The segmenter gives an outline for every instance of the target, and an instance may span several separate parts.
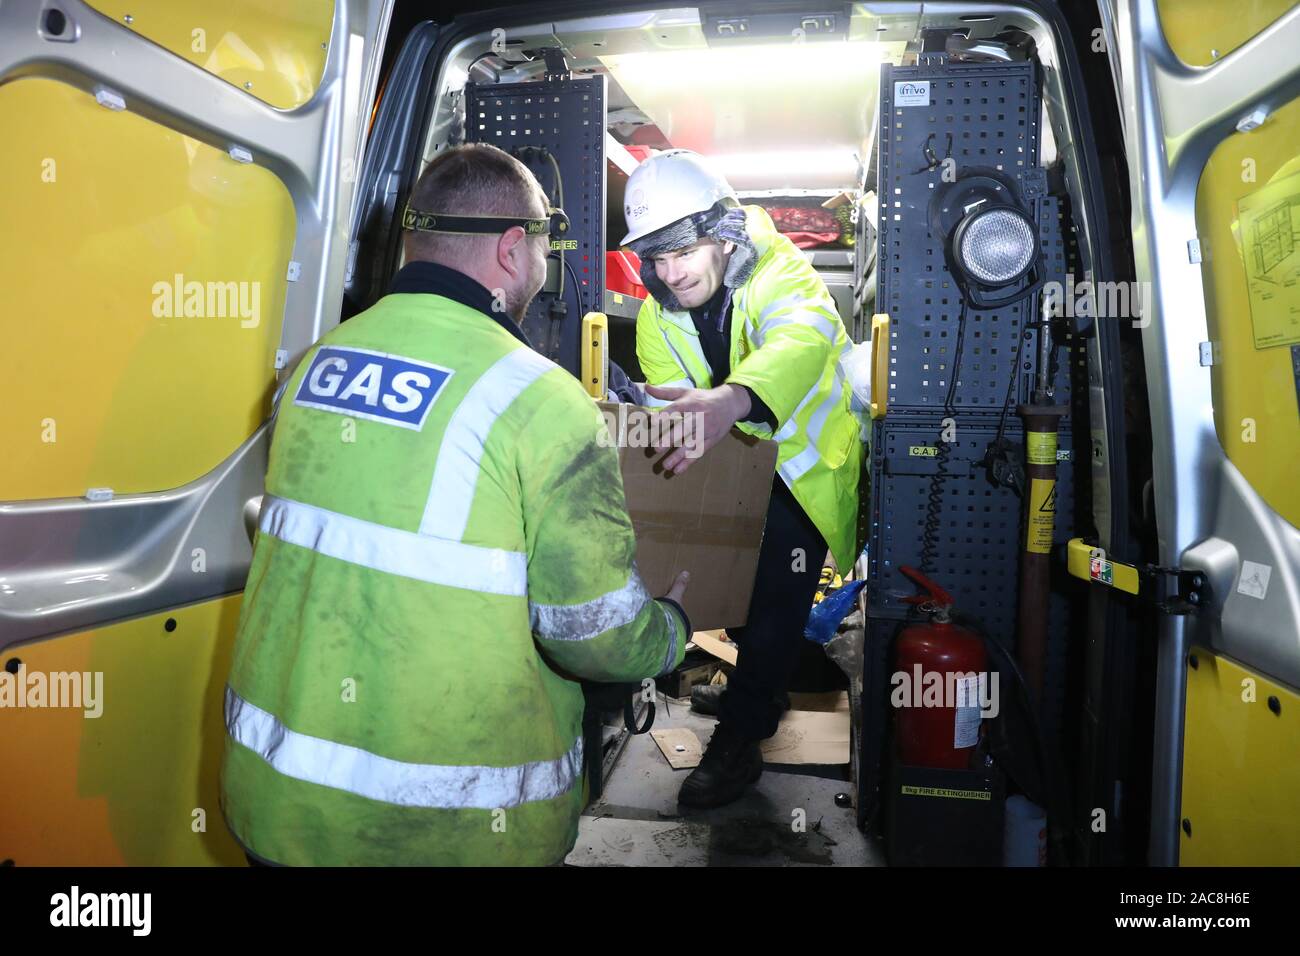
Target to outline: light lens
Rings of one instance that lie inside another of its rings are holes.
[[[965,270],[979,282],[992,286],[1005,285],[1020,277],[1029,267],[1034,257],[1035,247],[1034,230],[1026,217],[1011,209],[996,209],[982,213],[978,213],[971,219],[962,233],[957,254]]]

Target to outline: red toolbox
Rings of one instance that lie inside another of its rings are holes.
[[[606,263],[605,274],[607,291],[619,293],[642,299],[647,296],[647,291],[639,276],[640,258],[634,253],[615,250],[606,252]]]

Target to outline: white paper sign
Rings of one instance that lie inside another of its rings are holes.
[[[894,107],[928,106],[930,99],[930,81],[895,81],[894,86]]]

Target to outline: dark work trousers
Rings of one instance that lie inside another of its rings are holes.
[[[749,739],[765,739],[775,734],[783,709],[778,699],[786,689],[800,657],[804,630],[827,551],[826,542],[778,474],[775,478],[746,627],[726,630],[739,649],[738,663],[720,702],[720,721]]]

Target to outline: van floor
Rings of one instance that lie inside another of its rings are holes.
[[[765,765],[762,777],[735,803],[711,810],[691,810],[677,807],[676,795],[690,769],[674,770],[648,732],[628,738],[607,777],[601,798],[588,807],[580,819],[577,843],[565,861],[570,866],[884,866],[883,855],[856,826],[854,809],[835,806],[835,795],[851,791],[850,781],[830,777],[843,768]],[[659,698],[654,729],[689,727],[706,747],[717,721],[689,710],[689,702]],[[796,826],[796,810],[804,810],[802,833]]]

